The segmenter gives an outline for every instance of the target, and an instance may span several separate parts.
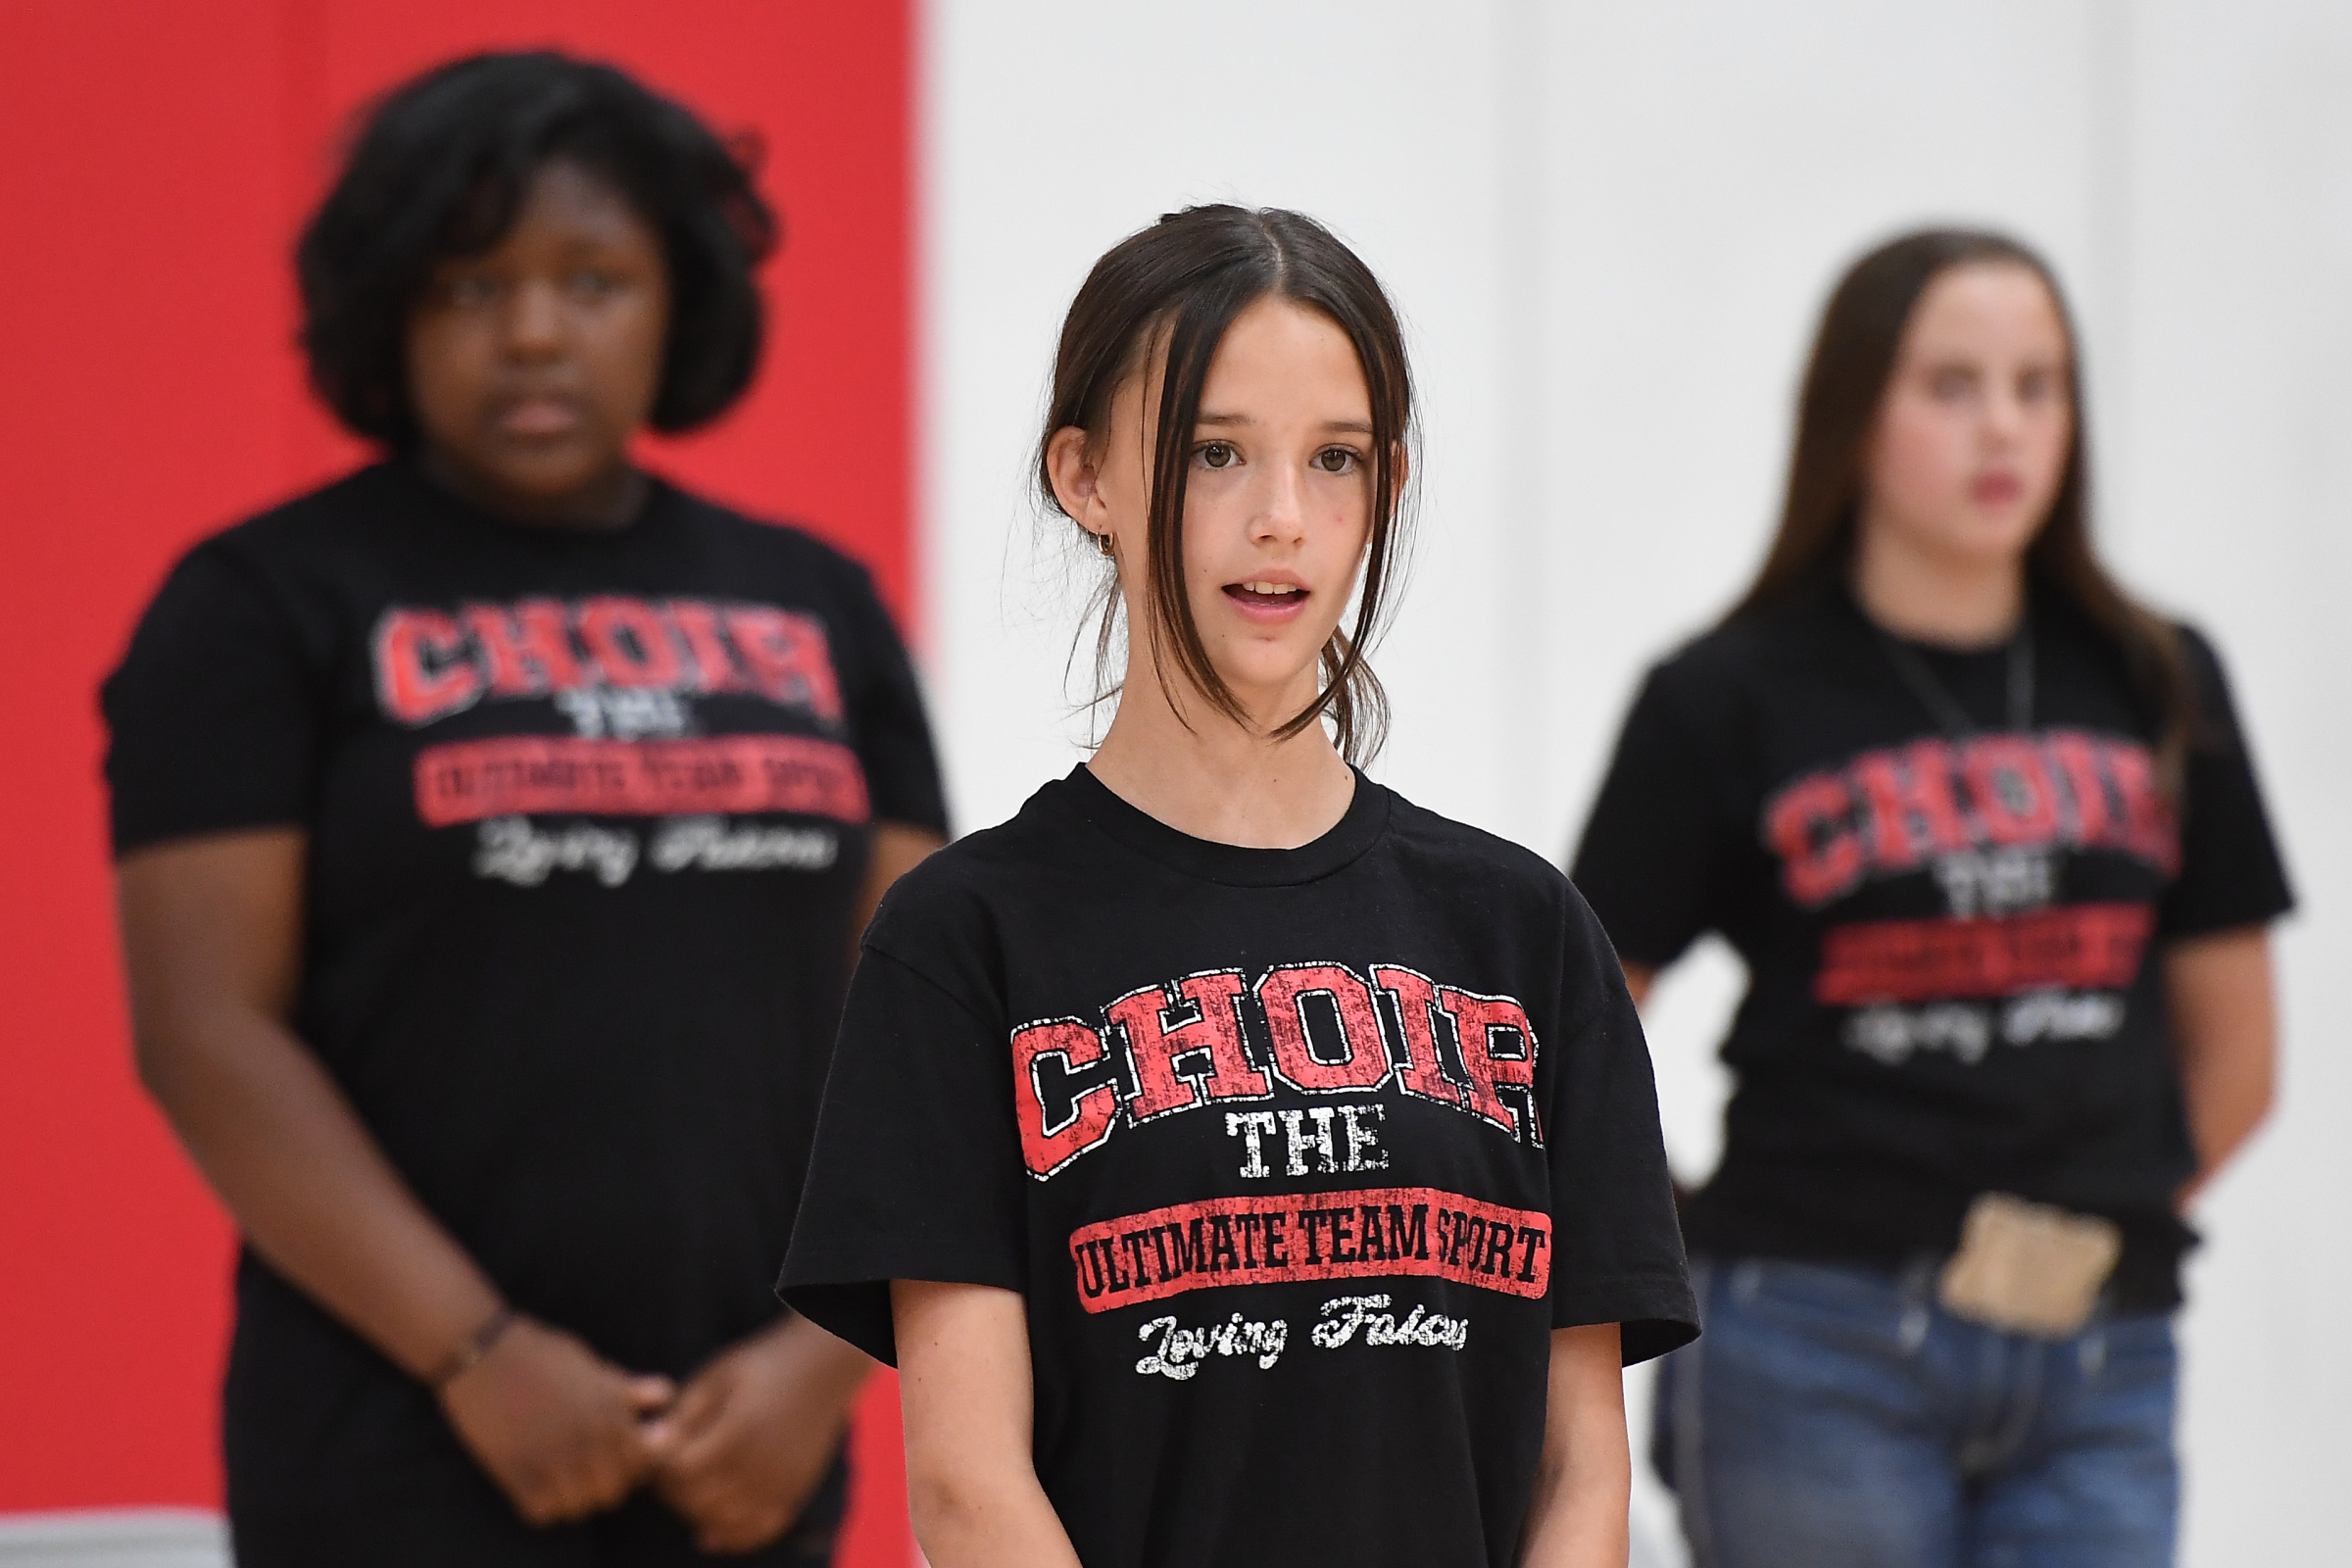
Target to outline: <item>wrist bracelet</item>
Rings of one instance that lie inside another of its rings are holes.
[[[437,1394],[487,1356],[498,1342],[516,1320],[516,1313],[510,1307],[502,1305],[455,1350],[427,1379],[428,1386]]]

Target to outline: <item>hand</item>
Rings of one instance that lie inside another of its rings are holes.
[[[866,1357],[804,1319],[789,1319],[723,1351],[691,1378],[673,1405],[646,1431],[656,1462],[654,1483],[661,1495],[691,1525],[701,1551],[746,1552],[771,1543],[792,1526],[822,1480],[840,1441],[851,1400],[872,1366]]]
[[[479,1361],[443,1385],[438,1397],[459,1438],[530,1524],[544,1526],[585,1517],[616,1505],[645,1478],[653,1464],[645,1422],[671,1404],[677,1391],[668,1378],[628,1373],[605,1361],[571,1334],[518,1316]]]

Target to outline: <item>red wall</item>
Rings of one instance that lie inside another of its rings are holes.
[[[194,538],[344,468],[362,455],[306,399],[295,354],[288,250],[300,218],[330,172],[337,129],[371,93],[448,55],[487,46],[551,43],[614,60],[767,146],[764,185],[786,218],[786,247],[767,272],[775,330],[763,376],[746,404],[715,432],[651,449],[656,465],[753,510],[801,517],[869,561],[901,612],[908,609],[911,36],[904,0],[0,0],[0,661],[6,764],[0,772],[0,1510],[218,1500],[215,1396],[226,1327],[229,1229],[131,1079],[109,902],[94,688],[166,567]],[[886,1392],[865,1424],[859,1564],[907,1559],[895,1421]]]

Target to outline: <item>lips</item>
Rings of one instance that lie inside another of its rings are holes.
[[[2013,474],[1995,472],[1981,475],[1971,484],[1971,497],[1981,505],[1999,506],[2014,504],[2023,493],[2022,481]]]
[[[511,399],[498,406],[494,416],[496,426],[502,434],[525,439],[554,437],[572,433],[582,422],[582,413],[577,403],[569,398],[557,395],[541,394]]]
[[[1250,579],[1224,585],[1223,593],[1244,614],[1254,620],[1271,621],[1286,619],[1300,612],[1311,594],[1303,585],[1283,577]]]

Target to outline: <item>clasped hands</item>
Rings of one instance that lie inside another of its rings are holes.
[[[728,1348],[679,1387],[666,1377],[631,1373],[605,1360],[571,1333],[518,1317],[481,1359],[441,1387],[439,1401],[460,1438],[530,1524],[545,1526],[583,1518],[616,1505],[648,1483],[688,1523],[704,1552],[741,1552],[767,1544],[793,1524],[825,1473],[845,1424],[847,1406],[869,1364],[807,1321],[793,1318]]]

